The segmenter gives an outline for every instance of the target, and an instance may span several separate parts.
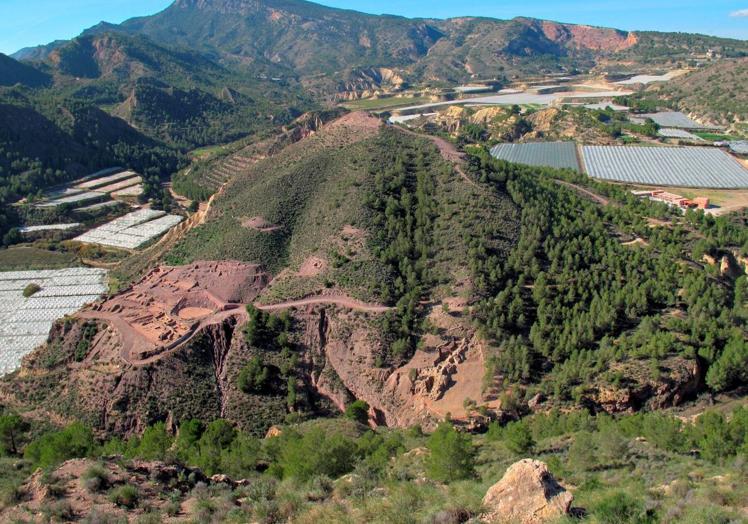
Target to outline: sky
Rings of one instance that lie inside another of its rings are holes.
[[[503,18],[523,16],[631,30],[649,30],[695,32],[735,38],[748,39],[748,0],[586,0],[317,0],[322,4],[378,14],[386,13],[405,16],[442,18],[467,15]],[[79,34],[82,30],[102,21],[118,23],[132,17],[153,14],[167,7],[173,0],[0,0],[0,52],[8,54],[25,47],[48,43],[57,39],[69,39]]]

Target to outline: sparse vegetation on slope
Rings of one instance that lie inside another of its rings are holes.
[[[223,419],[206,424],[194,419],[182,423],[176,436],[170,434],[162,422],[147,428],[141,438],[95,442],[82,426],[46,433],[29,443],[28,427],[19,431],[19,441],[27,448],[26,461],[19,461],[22,476],[38,465],[46,467],[25,483],[14,468],[3,468],[3,501],[0,515],[5,519],[23,519],[33,512],[67,511],[70,519],[83,518],[95,505],[113,518],[171,518],[183,521],[210,519],[214,521],[261,519],[265,522],[376,522],[393,523],[476,518],[489,509],[480,503],[484,493],[520,458],[530,456],[547,463],[550,474],[573,493],[573,505],[581,522],[660,523],[739,521],[746,492],[742,458],[748,438],[748,410],[739,407],[727,416],[707,411],[694,422],[685,423],[671,415],[653,414],[618,417],[592,416],[582,412],[541,414],[507,426],[492,425],[486,435],[459,434],[447,421],[429,437],[417,430],[372,430],[347,419],[316,421],[280,427],[276,435],[261,440],[238,431]],[[518,433],[535,443],[532,449],[516,447]],[[86,460],[62,461],[76,457],[92,457]]]
[[[659,97],[673,107],[694,115],[706,123],[713,125],[726,126],[733,129],[743,129],[737,125],[748,123],[748,67],[748,57],[738,59],[726,60],[712,64],[684,76],[679,77],[663,85],[648,89],[650,96]]]

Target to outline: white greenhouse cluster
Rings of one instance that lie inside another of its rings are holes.
[[[91,230],[75,238],[76,241],[118,248],[131,249],[136,249],[152,239],[161,235],[182,221],[183,217],[176,215],[168,215],[162,211],[157,211],[149,209],[142,209],[123,216],[99,227]]]
[[[582,155],[586,172],[591,177],[605,180],[664,186],[714,188],[748,188],[748,171],[730,155],[719,149],[700,147],[584,146]]]
[[[63,231],[73,229],[82,225],[79,223],[70,223],[68,224],[53,224],[33,226],[28,226],[19,228],[19,233],[32,233],[48,231]]]
[[[675,128],[662,128],[658,130],[658,135],[665,138],[671,138],[684,139],[699,142],[705,141],[700,137],[689,132],[683,129]]]
[[[106,169],[52,190],[46,192],[44,200],[36,204],[39,207],[46,208],[55,207],[66,204],[76,206],[80,210],[88,211],[111,205],[117,205],[111,198],[137,196],[143,193],[142,177],[132,170],[125,170],[115,167]]]
[[[54,321],[77,311],[84,305],[95,301],[106,292],[106,270],[91,268],[71,268],[54,270],[0,272],[0,376],[18,368],[23,357],[45,342]],[[38,286],[39,290],[28,298],[24,297],[24,290],[31,284]]]

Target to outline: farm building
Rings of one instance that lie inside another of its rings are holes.
[[[656,147],[604,146],[584,146],[583,151],[584,168],[589,176],[603,180],[660,186],[694,187],[727,189],[738,188],[748,188],[748,171],[734,158],[720,149],[703,147]]]
[[[633,194],[641,198],[646,197],[652,200],[662,202],[674,207],[684,210],[692,208],[705,209],[709,208],[709,199],[705,197],[697,197],[693,199],[689,199],[680,195],[661,190],[653,190],[651,191],[632,191]]]
[[[495,158],[514,163],[553,168],[580,171],[579,161],[577,155],[577,145],[573,142],[534,142],[532,143],[510,144],[500,144],[493,147],[490,152]]]

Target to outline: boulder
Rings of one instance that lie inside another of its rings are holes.
[[[283,430],[279,426],[273,425],[268,430],[265,436],[265,439],[269,439],[281,436],[283,434]]]
[[[545,397],[542,393],[538,393],[532,397],[528,402],[528,407],[531,411],[535,411],[540,408],[541,404],[545,401]]]
[[[487,509],[481,517],[481,522],[492,524],[504,523],[537,524],[554,521],[565,515],[569,514],[573,496],[557,483],[549,471],[545,463],[529,459],[524,459],[510,466],[501,480],[490,488],[483,499],[483,507]]]
[[[721,258],[720,263],[720,275],[730,278],[738,278],[743,272],[739,266],[739,264],[735,261],[731,255],[726,255]]]

